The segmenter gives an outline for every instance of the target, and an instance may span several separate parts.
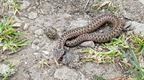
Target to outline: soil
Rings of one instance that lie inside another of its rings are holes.
[[[67,64],[65,65],[57,65],[48,61],[52,56],[52,49],[56,48],[57,46],[57,42],[60,35],[65,31],[78,27],[82,27],[88,24],[89,21],[98,14],[95,10],[91,9],[92,4],[97,4],[98,0],[20,0],[22,9],[19,13],[19,15],[12,15],[12,11],[7,11],[9,12],[4,14],[6,15],[10,15],[14,17],[17,22],[21,24],[21,26],[19,26],[20,30],[24,32],[24,37],[26,37],[32,43],[27,46],[23,48],[18,52],[14,54],[10,55],[2,54],[3,58],[7,56],[6,61],[10,61],[12,63],[16,65],[16,69],[17,69],[16,73],[12,76],[11,75],[10,80],[94,80],[94,76],[96,75],[101,76],[108,80],[111,80],[112,78],[124,76],[125,75],[116,65],[112,64],[98,64],[90,62],[84,63],[79,62],[79,59],[80,55],[77,51],[82,48],[74,48],[74,52],[72,48],[70,52],[67,52],[67,56],[65,57],[71,58],[72,56],[72,60],[68,61],[66,60]],[[141,0],[112,0],[113,3],[119,6],[120,11],[119,11],[118,15],[121,16],[125,17],[128,21],[132,21],[140,24],[137,25],[143,25],[144,21],[144,2]],[[53,32],[54,31],[55,32],[51,34],[48,32]],[[144,29],[144,27],[141,27],[141,29]],[[89,42],[89,44],[94,44],[90,42]],[[49,64],[44,64],[45,62]],[[0,62],[1,63],[3,63],[3,61]],[[44,65],[44,67],[40,66]],[[3,13],[0,13],[1,14],[3,15]],[[136,26],[133,27],[137,28]],[[54,38],[52,37],[55,36]]]

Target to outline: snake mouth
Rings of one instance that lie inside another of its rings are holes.
[[[60,63],[61,63],[64,57],[65,54],[66,56],[66,52],[62,53],[62,54],[58,59],[57,61]]]
[[[66,53],[67,52],[63,49],[61,49],[57,48],[59,49],[54,49],[54,55],[53,53],[54,57],[54,58],[57,63],[61,63],[63,59],[63,57]]]

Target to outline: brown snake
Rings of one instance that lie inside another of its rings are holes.
[[[117,17],[115,15],[109,14],[102,14],[100,15],[99,15],[95,18],[94,18],[90,24],[84,27],[80,27],[72,30],[70,30],[64,33],[59,40],[58,49],[56,49],[57,51],[55,55],[57,60],[61,58],[62,56],[63,54],[64,56],[64,48],[65,44],[67,46],[75,46],[85,41],[92,41],[101,43],[102,42],[107,42],[111,40],[111,39],[119,36],[122,32],[123,28],[125,24],[125,20]],[[112,24],[112,28],[109,32],[101,33],[97,33],[93,31],[95,31],[103,25],[105,24],[108,23]]]

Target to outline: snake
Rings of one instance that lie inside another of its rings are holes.
[[[124,26],[126,21],[123,19],[112,14],[104,13],[106,14],[100,14],[98,15],[94,18],[92,20],[89,24],[83,27],[79,27],[74,29],[72,29],[63,33],[61,37],[60,37],[58,41],[58,45],[57,49],[54,49],[58,52],[55,52],[56,61],[57,60],[58,60],[64,55],[65,51],[64,47],[66,46],[71,47],[72,47],[76,46],[82,43],[83,42],[87,41],[91,41],[99,43],[102,43],[110,41],[114,38],[115,38],[121,35],[123,31]],[[98,30],[101,26],[102,28],[104,24],[111,24],[112,29],[107,32],[105,32],[101,33],[95,31]]]

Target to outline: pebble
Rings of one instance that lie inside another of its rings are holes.
[[[67,20],[71,18],[72,16],[69,14],[65,14],[67,13],[63,14],[64,19],[68,19]]]
[[[85,64],[84,64],[81,69],[82,72],[85,72],[86,75],[88,75],[91,74],[89,75],[95,74],[100,75],[104,73],[105,73],[105,69],[101,66],[99,64],[91,63],[90,62]]]
[[[23,23],[18,22],[16,23],[15,23],[11,26],[15,27],[19,27],[18,28],[24,25],[23,24]]]
[[[103,50],[102,46],[98,45],[95,47],[96,51],[100,51],[99,52],[103,51]]]
[[[98,64],[89,62],[85,64],[84,64],[80,70],[82,71],[80,72],[86,73],[84,74],[88,76],[97,75],[102,75],[102,77],[109,80],[112,80],[108,78],[111,78],[118,76],[121,76],[120,71],[119,71],[115,68],[117,67],[111,64],[110,65],[106,64],[108,65],[104,64]]]
[[[39,50],[40,48],[38,45],[32,44],[32,47],[31,48],[35,50]]]
[[[40,42],[40,40],[39,39],[35,39],[32,44],[38,45]]]
[[[78,18],[78,19],[71,22],[71,26],[82,27],[87,25],[88,23],[88,21],[86,20],[84,20],[80,18]]]
[[[49,76],[53,76],[55,71],[55,68],[53,67],[51,68],[47,71],[47,73]]]
[[[56,70],[54,74],[54,77],[61,80],[77,80],[79,76],[77,72],[75,70],[71,69],[68,69],[70,68],[63,66],[65,67],[62,67]]]
[[[39,15],[35,12],[31,12],[28,14],[28,18],[31,19],[36,19],[38,16]]]
[[[39,29],[34,32],[36,36],[37,35],[40,36],[40,35],[44,34],[44,33],[43,29]]]
[[[48,55],[50,53],[47,51],[41,51],[45,54]]]
[[[144,35],[144,24],[133,21],[131,21],[128,23],[132,25],[129,27],[133,28],[133,32],[137,34],[142,33],[140,34]]]
[[[95,45],[93,41],[87,41],[80,44],[81,47],[93,47],[91,48],[95,47]]]
[[[63,61],[62,59],[63,64],[72,64],[78,62],[80,60],[80,56],[77,54],[71,53],[73,52],[68,52],[67,54],[63,56]]]
[[[123,17],[124,17],[133,21],[136,21],[144,23],[144,14],[143,16],[144,12],[143,10],[144,6],[143,3],[144,1],[142,0],[127,0],[123,1],[123,3],[119,3],[124,6],[121,6],[121,10]]]
[[[21,7],[21,9],[25,9],[29,7],[30,6],[30,2],[25,0],[23,0]]]
[[[29,24],[26,24],[23,26],[23,30],[28,30],[29,26]]]
[[[139,0],[139,2],[141,2],[144,6],[144,0]]]
[[[34,55],[38,55],[40,53],[35,53],[37,52],[33,53]]]

